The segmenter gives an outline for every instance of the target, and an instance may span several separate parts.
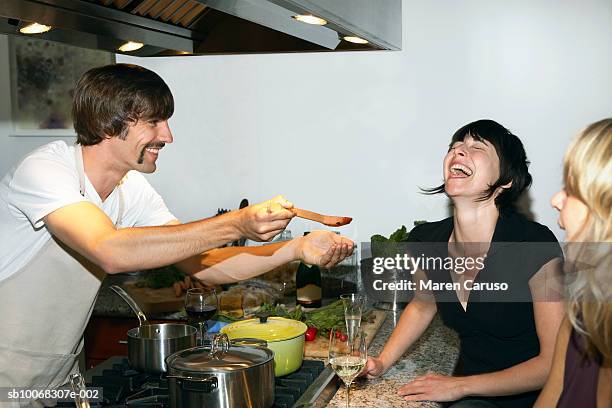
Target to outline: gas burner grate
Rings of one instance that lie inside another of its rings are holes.
[[[168,380],[162,375],[147,375],[131,369],[126,358],[122,358],[118,363],[112,365],[112,369],[103,370],[100,375],[93,375],[91,383],[87,383],[87,387],[103,387],[104,402],[100,403],[92,403],[91,408],[166,408],[170,407],[168,391]],[[291,408],[325,368],[323,361],[304,360],[302,367],[297,371],[286,376],[275,379],[275,398],[273,408]],[[74,402],[65,402],[57,405],[57,407],[74,407]]]
[[[168,386],[168,380],[162,375],[152,375],[139,372],[130,368],[127,358],[124,358],[118,363],[113,364],[112,369],[103,370],[101,374],[92,376],[91,382],[86,384],[87,387],[102,388],[104,401],[100,403],[92,403],[90,407],[120,408],[131,407],[135,408],[144,407],[154,408],[152,407],[162,408],[169,407]],[[74,407],[74,403],[70,403],[64,402],[57,405],[57,407]]]
[[[297,401],[300,397],[324,369],[324,364],[322,361],[304,360],[302,367],[298,371],[283,377],[276,378],[275,383],[275,398],[273,408],[291,408]]]

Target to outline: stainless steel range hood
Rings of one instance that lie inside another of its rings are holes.
[[[83,47],[116,52],[119,46],[127,41],[141,42],[145,46],[127,54],[141,56],[289,52],[357,50],[401,50],[401,0],[132,0],[1,0],[0,5],[0,33],[20,35],[19,29],[32,21],[52,26],[52,30],[36,37]],[[306,24],[292,18],[300,14],[311,14],[328,21],[324,26]],[[368,44],[356,44],[342,40],[343,36],[356,36],[366,40]]]

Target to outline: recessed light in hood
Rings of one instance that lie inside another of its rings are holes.
[[[48,32],[53,27],[46,25],[40,24],[36,22],[25,25],[24,27],[23,27],[19,29],[19,32],[23,34],[38,34],[46,32]]]
[[[357,44],[368,44],[368,41],[362,38],[355,36],[345,36],[342,38],[346,41]]]
[[[292,17],[298,21],[309,24],[316,25],[326,25],[328,21],[324,19],[313,15],[296,15]]]
[[[124,52],[128,52],[135,51],[143,47],[144,45],[143,43],[131,41],[128,41],[120,46],[119,48],[118,46],[118,50]]]

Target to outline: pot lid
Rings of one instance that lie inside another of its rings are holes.
[[[178,352],[170,356],[166,361],[170,374],[180,373],[193,375],[199,373],[222,372],[238,371],[247,369],[267,362],[272,360],[274,355],[272,351],[263,347],[251,347],[230,345],[226,351],[220,351],[213,353],[209,347],[196,347]]]
[[[270,317],[266,319],[251,319],[235,322],[225,326],[221,330],[221,332],[227,334],[230,339],[241,338],[254,338],[264,340],[268,342],[281,341],[291,339],[303,335],[307,331],[307,326],[302,322],[295,320],[278,317]]]

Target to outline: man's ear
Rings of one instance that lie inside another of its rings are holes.
[[[507,189],[511,187],[513,183],[511,180],[510,182],[504,185],[500,186],[500,188],[505,189]]]

